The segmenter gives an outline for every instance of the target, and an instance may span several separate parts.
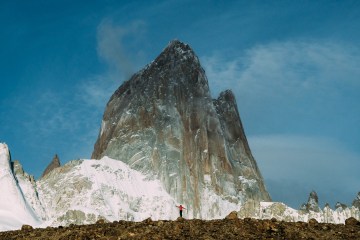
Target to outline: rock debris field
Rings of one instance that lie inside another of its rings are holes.
[[[4,232],[0,232],[0,239],[51,239],[55,240],[76,239],[88,240],[93,239],[113,240],[122,239],[228,239],[302,239],[360,239],[360,222],[353,218],[347,219],[345,224],[335,224],[319,223],[312,218],[308,223],[302,222],[293,223],[274,220],[260,220],[248,218],[240,219],[231,214],[223,220],[187,220],[179,217],[176,221],[154,221],[147,219],[141,222],[116,221],[111,223],[107,223],[100,220],[95,224],[85,225],[71,225],[68,227],[51,227],[34,229],[30,226],[24,225],[21,230]]]

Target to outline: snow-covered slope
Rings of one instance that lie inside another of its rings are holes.
[[[79,224],[95,222],[98,218],[104,218],[110,221],[122,219],[123,220],[138,221],[151,217],[153,219],[174,219],[177,217],[175,203],[172,197],[168,194],[164,190],[158,180],[146,179],[145,176],[138,172],[129,168],[126,164],[106,157],[100,160],[76,160],[54,170],[47,175],[38,182],[38,189],[39,197],[47,210],[48,225],[67,225],[71,223]]]
[[[13,173],[10,160],[10,156],[8,147],[6,144],[0,143],[0,185],[1,189],[0,200],[0,231],[15,229],[20,228],[24,224],[36,225],[40,223],[40,221],[31,207],[24,197],[23,193]]]
[[[62,167],[55,169],[37,182],[39,197],[47,212],[47,221],[42,225],[67,225],[73,223],[77,224],[92,223],[100,218],[104,218],[110,221],[119,220],[140,221],[150,217],[155,220],[158,219],[176,219],[179,215],[175,200],[168,194],[159,180],[154,179],[150,179],[138,171],[132,169],[127,165],[120,161],[111,159],[104,156],[101,160],[78,160],[70,162]],[[231,211],[238,209],[237,205],[233,204],[226,200],[222,199],[213,192],[205,189],[203,201],[208,207],[208,211],[203,213],[206,216],[213,216],[219,218],[223,217]],[[219,211],[211,207],[214,203],[221,204],[224,211]],[[192,217],[185,212],[184,215],[188,218]]]

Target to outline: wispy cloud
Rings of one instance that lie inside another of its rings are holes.
[[[228,60],[223,56],[219,55],[207,56],[201,58],[209,79],[214,89],[222,89],[231,88],[241,93],[242,96],[250,97],[260,93],[265,97],[283,96],[298,95],[311,91],[324,91],[336,89],[338,83],[360,86],[360,81],[357,79],[360,74],[360,69],[358,64],[360,60],[360,48],[355,46],[342,43],[313,41],[290,41],[286,42],[276,42],[265,45],[259,45],[247,50],[244,54],[235,59]]]
[[[113,68],[112,71],[116,71],[125,77],[129,77],[134,71],[134,65],[131,58],[124,45],[124,41],[129,37],[134,41],[141,37],[141,36],[145,30],[145,23],[142,21],[135,21],[130,24],[126,26],[120,25],[115,24],[111,19],[104,19],[99,25],[97,29],[97,40],[98,44],[97,49],[99,56],[102,58]]]
[[[136,51],[131,50],[127,50],[134,43],[141,41],[143,35],[146,30],[146,25],[142,20],[134,21],[127,25],[123,25],[115,24],[111,19],[107,18],[100,22],[97,28],[97,51],[100,58],[104,60],[109,68],[105,71],[97,75],[82,80],[78,85],[78,89],[82,92],[81,97],[84,104],[92,107],[96,107],[99,111],[103,111],[106,103],[109,99],[111,95],[123,81],[128,79],[139,67],[138,58],[141,54],[141,50],[137,49]]]

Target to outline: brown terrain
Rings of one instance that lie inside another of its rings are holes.
[[[116,221],[112,223],[106,223],[100,219],[96,224],[84,225],[71,225],[68,227],[48,227],[44,229],[34,229],[30,226],[24,225],[21,230],[4,232],[0,232],[0,239],[51,239],[55,240],[76,239],[88,240],[93,239],[113,240],[122,239],[228,239],[302,239],[360,239],[360,222],[353,218],[347,219],[345,224],[335,224],[319,223],[312,218],[308,223],[300,222],[295,223],[279,221],[275,219],[267,220],[258,220],[249,218],[239,219],[236,217],[236,213],[232,213],[223,220],[187,220],[179,217],[176,221],[154,221],[147,219],[141,222]]]

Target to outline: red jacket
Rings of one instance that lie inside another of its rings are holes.
[[[186,209],[181,205],[176,207],[180,208],[178,209],[181,210]]]

